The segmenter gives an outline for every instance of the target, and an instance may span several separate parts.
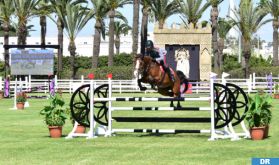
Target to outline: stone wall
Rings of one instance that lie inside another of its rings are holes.
[[[163,29],[159,29],[158,24],[154,26],[154,42],[156,46],[163,47],[168,44],[169,45],[199,45],[200,47],[200,51],[199,49],[200,55],[200,79],[203,80],[209,80],[210,76],[211,68],[211,37],[212,39],[211,30],[211,25],[207,23],[206,27],[202,28],[201,24],[198,24],[196,29],[191,23],[187,29],[184,25],[177,26],[179,25],[173,24],[172,24],[171,28],[167,28],[165,25]]]

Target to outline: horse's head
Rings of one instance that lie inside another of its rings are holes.
[[[144,56],[141,54],[137,54],[134,59],[135,63],[135,67],[134,74],[135,78],[138,78],[139,74],[141,74],[143,70],[144,66]]]

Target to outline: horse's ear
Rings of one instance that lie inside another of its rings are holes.
[[[136,55],[136,58],[143,58],[144,57],[143,54],[139,53]]]

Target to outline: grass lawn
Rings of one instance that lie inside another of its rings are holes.
[[[201,164],[214,165],[218,164],[229,165],[236,165],[251,164],[251,158],[255,157],[262,158],[279,157],[279,100],[273,100],[273,116],[270,128],[270,137],[262,141],[252,141],[248,139],[242,139],[238,141],[232,141],[226,139],[208,142],[209,134],[169,134],[165,135],[147,134],[129,134],[122,133],[109,138],[101,137],[90,140],[83,138],[78,138],[66,140],[65,138],[55,139],[49,138],[48,129],[39,113],[43,106],[48,104],[47,99],[28,99],[30,106],[24,110],[10,110],[13,106],[13,99],[1,99],[0,104],[0,164],[75,164],[176,164]],[[167,128],[171,129],[176,128],[186,128],[209,129],[209,125],[201,124],[163,124],[149,123],[145,124],[133,123],[114,123],[115,128]],[[184,116],[209,116],[207,112],[126,112],[115,112],[114,116],[175,116],[179,117]],[[154,105],[158,106],[167,106],[168,103],[158,105],[158,102],[152,103],[130,103],[125,102],[121,103],[117,103],[117,106],[148,106]],[[71,130],[72,126],[69,120],[63,128],[63,135],[66,136]],[[64,95],[66,102],[69,103],[70,95]],[[197,102],[192,105],[197,104],[203,106],[207,103],[201,103]],[[130,96],[130,93],[125,96]]]

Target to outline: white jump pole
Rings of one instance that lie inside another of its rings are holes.
[[[217,139],[217,135],[215,131],[215,122],[214,107],[214,96],[215,98],[214,93],[214,79],[216,78],[217,74],[212,72],[211,71],[210,78],[210,92],[211,100],[210,98],[211,112],[211,137],[207,140],[210,141],[215,141],[213,140]]]
[[[112,99],[111,101],[112,95],[112,74],[108,74],[107,77],[108,77],[109,91],[108,89],[109,93],[109,96],[108,96],[110,100],[109,103],[108,118],[108,129],[106,133],[106,136],[111,136],[112,134]]]
[[[92,78],[90,81],[90,129],[88,133],[87,139],[91,139],[97,137],[95,136],[94,135],[94,121],[95,123],[94,118],[94,83]]]
[[[17,89],[17,76],[15,79],[14,93],[14,107],[9,109],[13,110],[16,110],[17,109],[16,105],[16,101]]]

